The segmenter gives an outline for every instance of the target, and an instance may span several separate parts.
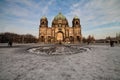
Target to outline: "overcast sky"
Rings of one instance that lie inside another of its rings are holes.
[[[48,20],[49,26],[50,27],[53,19],[59,12],[63,12],[62,13],[67,19],[69,23],[69,26],[72,26],[72,20],[74,16],[78,16],[80,18],[80,22],[82,27],[82,35],[86,37],[90,34],[90,35],[94,35],[96,39],[104,38],[107,36],[115,36],[116,34],[116,33],[120,32],[120,0],[0,0],[0,32],[14,32],[20,34],[26,34],[28,33],[38,37],[39,29],[40,18],[43,16],[46,16]]]

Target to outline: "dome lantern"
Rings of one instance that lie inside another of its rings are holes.
[[[56,20],[60,19],[65,20],[66,18],[60,11],[59,14],[53,18]]]

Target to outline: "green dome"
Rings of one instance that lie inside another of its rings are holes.
[[[54,20],[61,19],[63,20],[67,18],[61,13],[60,12],[57,16],[56,15],[54,19],[56,19]]]

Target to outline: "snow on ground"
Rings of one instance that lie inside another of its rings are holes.
[[[27,50],[28,48],[38,46],[38,43],[37,45],[33,44],[28,44],[30,45],[15,45],[11,48],[9,47],[5,47],[5,45],[0,45],[0,80],[120,80],[120,46],[110,47],[107,45],[93,45],[85,46],[89,48],[86,52],[79,53],[71,55],[50,56],[43,56],[29,53]],[[80,47],[82,46],[78,46],[76,47]]]

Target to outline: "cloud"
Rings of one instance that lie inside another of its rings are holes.
[[[71,12],[68,14],[71,15],[73,17],[74,15],[78,15],[80,18],[83,24],[83,25],[88,26],[84,24],[86,24],[95,26],[100,24],[101,21],[101,24],[108,23],[112,21],[114,21],[118,20],[118,17],[120,17],[120,11],[119,9],[120,7],[118,3],[119,0],[109,0],[111,2],[108,2],[108,0],[102,0],[96,1],[97,0],[92,0],[87,2],[83,5],[81,2],[81,1],[77,3],[72,5],[71,8]]]
[[[72,26],[72,20],[74,16],[78,16],[80,18],[81,26],[82,24],[82,29],[83,37],[85,34],[85,36],[92,33],[93,34],[96,34],[98,30],[99,32],[99,34],[103,34],[102,32],[106,30],[108,34],[105,34],[107,35],[109,34],[114,35],[114,33],[113,33],[111,34],[110,28],[114,26],[120,26],[120,5],[119,6],[120,0],[98,0],[100,1],[94,0],[64,0],[39,0],[5,0],[0,2],[1,6],[0,7],[0,32],[4,31],[8,31],[8,30],[16,32],[15,31],[26,33],[31,33],[36,36],[38,36],[39,21],[42,16],[46,16],[48,18],[49,26],[51,26],[52,21],[54,17],[55,16],[60,12],[59,8],[61,8],[61,12],[65,15],[68,20],[70,26]],[[120,30],[118,27],[114,27],[113,32],[115,32],[117,29]],[[102,28],[103,31],[101,31]],[[13,30],[11,29],[14,28]],[[99,36],[94,36],[97,37]],[[99,30],[100,29],[100,32]],[[94,30],[94,33],[93,32]]]
[[[49,9],[52,4],[53,4],[54,0],[47,1],[49,2],[47,4],[46,1],[42,0],[44,1],[38,1],[38,2],[31,0],[5,0],[6,2],[5,4],[7,5],[3,7],[3,5],[1,9],[2,9],[2,13],[0,13],[0,17],[3,19],[0,19],[1,23],[0,27],[1,26],[0,32],[3,32],[8,31],[20,33],[20,32],[25,33],[30,33],[36,36],[38,36],[39,21],[42,16],[47,15],[48,15]],[[50,19],[52,19],[51,16]]]
[[[111,34],[112,37],[113,35],[117,33],[112,33],[110,32],[112,31],[108,31],[110,30],[114,30],[112,32],[115,32],[117,29],[120,30],[120,28],[118,27],[117,28],[115,27],[113,27],[114,25],[113,26],[112,24],[117,23],[115,24],[119,23],[118,24],[117,26],[120,26],[120,12],[119,8],[120,10],[120,4],[119,6],[120,1],[118,0],[98,0],[100,1],[94,0],[89,0],[85,2],[85,0],[83,1],[84,0],[80,1],[76,3],[75,3],[70,7],[71,11],[66,15],[70,18],[68,18],[70,24],[72,20],[75,15],[77,15],[80,19],[83,31],[83,37],[85,33],[85,36],[90,34],[92,31],[92,34],[96,34],[97,33],[98,30],[100,35],[101,34],[102,35],[103,33],[101,32],[106,31],[108,34],[105,35]],[[112,26],[111,25],[110,29],[109,28],[110,25],[108,24],[111,24]],[[98,37],[97,35],[95,37],[100,38],[99,37],[101,36]],[[112,29],[111,28],[112,27],[114,28],[116,29]],[[104,27],[106,28],[103,29],[103,27]],[[70,25],[72,25],[71,23]],[[105,24],[107,25],[104,25]],[[101,29],[102,28],[102,31]]]
[[[44,8],[42,12],[43,15],[47,15],[47,14],[49,10],[49,6],[51,6],[53,2],[53,0],[50,0],[46,6]]]

